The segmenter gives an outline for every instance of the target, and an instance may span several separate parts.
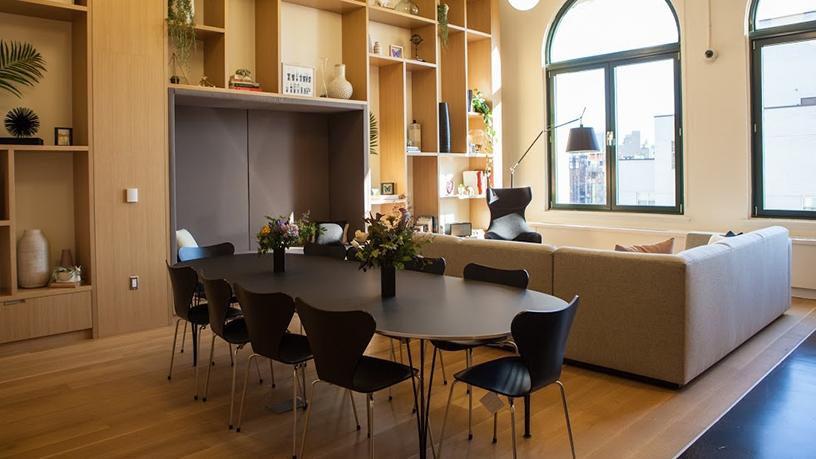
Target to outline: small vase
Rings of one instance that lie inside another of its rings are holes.
[[[439,152],[448,153],[451,151],[451,131],[449,105],[445,102],[439,103],[439,116],[438,120],[439,124]]]
[[[40,229],[32,229],[30,230],[25,230],[18,244],[17,251],[18,275],[18,283],[21,288],[35,288],[47,286],[50,276],[49,249],[47,240]]]
[[[285,249],[273,249],[273,264],[275,273],[281,273],[285,272]]]
[[[330,98],[345,99],[350,99],[353,93],[353,88],[351,83],[345,78],[346,68],[342,63],[335,66],[336,72],[335,78],[328,84],[327,93]]]
[[[380,266],[381,278],[381,294],[382,298],[390,298],[395,297],[396,291],[396,268],[393,266]]]

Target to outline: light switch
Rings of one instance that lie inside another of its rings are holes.
[[[137,276],[131,276],[129,277],[130,283],[130,290],[137,290],[139,287],[139,277]]]
[[[126,191],[126,202],[129,203],[137,203],[139,200],[139,192],[138,188],[127,188]]]

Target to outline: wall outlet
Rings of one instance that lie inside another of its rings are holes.
[[[129,286],[130,290],[137,290],[139,287],[139,277],[137,276],[130,276],[129,279]]]

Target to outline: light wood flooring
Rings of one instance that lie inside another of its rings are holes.
[[[159,329],[0,358],[0,457],[291,457],[291,413],[274,414],[264,406],[287,399],[291,393],[291,370],[276,364],[277,389],[270,388],[268,365],[262,365],[265,377],[263,386],[251,377],[242,433],[227,430],[231,370],[225,344],[217,342],[214,372],[208,402],[194,401],[192,358],[189,332],[184,354],[177,354],[173,381],[166,381],[173,327]],[[816,301],[795,300],[791,310],[683,390],[671,390],[566,365],[562,378],[567,390],[579,458],[672,458],[706,429],[816,328]],[[367,456],[364,397],[356,398],[363,428],[356,432],[348,398],[340,390],[323,385],[315,400],[306,458],[350,458]],[[492,416],[477,401],[484,394],[477,389],[474,394],[474,439],[466,440],[467,400],[463,386],[457,387],[445,442],[445,458],[511,458],[509,410],[500,411],[498,444],[491,444]],[[390,403],[386,392],[375,395],[375,456],[385,458],[417,458],[416,420],[411,415],[412,399],[410,382],[396,387]],[[519,458],[570,457],[557,387],[537,392],[533,398],[532,439],[521,439],[523,412],[520,404],[517,414]],[[437,371],[432,402],[432,423],[437,441],[449,385],[444,387]],[[445,353],[448,377],[464,366],[463,353]],[[367,352],[387,358],[388,340],[376,337]],[[502,355],[498,350],[477,350],[476,363]],[[209,333],[202,336],[203,351],[209,351]],[[248,354],[244,350],[239,359],[240,371]],[[313,366],[308,367],[307,379],[314,379]]]

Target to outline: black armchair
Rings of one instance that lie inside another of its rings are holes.
[[[505,240],[534,243],[542,243],[542,236],[530,228],[525,219],[525,211],[532,199],[532,192],[530,187],[523,188],[488,188],[486,198],[491,215],[491,221],[485,235],[485,239]]]

